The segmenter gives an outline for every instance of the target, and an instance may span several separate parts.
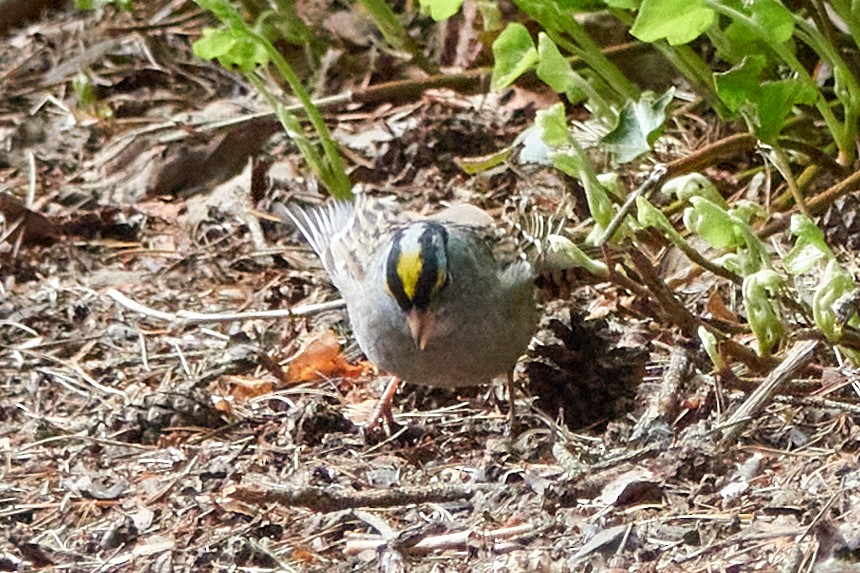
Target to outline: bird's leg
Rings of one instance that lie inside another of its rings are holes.
[[[516,418],[515,405],[516,392],[513,375],[513,370],[509,370],[507,373],[507,383],[509,406],[509,429],[511,438],[515,438],[519,433],[519,429]]]
[[[386,428],[391,429],[395,424],[392,409],[393,400],[400,383],[400,379],[396,376],[392,376],[383,393],[374,407],[369,421],[364,425],[363,430],[365,433],[373,431],[380,427],[380,421],[384,420]]]

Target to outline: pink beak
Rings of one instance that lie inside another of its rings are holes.
[[[416,346],[423,352],[426,346],[433,329],[433,320],[431,316],[424,311],[420,311],[416,309],[412,309],[406,315],[406,319],[411,335]]]

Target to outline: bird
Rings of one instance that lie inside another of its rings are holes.
[[[310,244],[344,301],[354,334],[362,351],[377,367],[409,383],[433,387],[454,388],[488,383],[506,373],[510,384],[513,369],[536,331],[539,316],[535,292],[536,263],[528,259],[509,234],[498,233],[491,216],[471,204],[459,204],[426,218],[399,210],[395,202],[359,194],[354,200],[332,200],[321,206],[309,208],[294,205],[277,207],[278,215],[291,221]],[[395,382],[383,394],[390,399],[397,387]],[[513,420],[513,400],[510,409]]]

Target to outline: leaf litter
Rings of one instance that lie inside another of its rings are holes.
[[[372,402],[388,378],[363,364],[341,309],[325,305],[337,295],[292,230],[263,216],[271,200],[324,199],[304,173],[296,151],[278,132],[265,102],[242,93],[235,76],[193,59],[187,40],[206,20],[189,2],[157,2],[135,14],[57,11],[12,34],[0,51],[1,113],[13,123],[0,136],[11,151],[0,169],[4,241],[0,247],[0,570],[134,571],[571,570],[667,571],[839,569],[858,557],[859,432],[851,372],[832,363],[820,348],[796,347],[778,368],[715,376],[705,358],[689,344],[690,326],[665,314],[671,300],[609,283],[584,283],[567,299],[548,304],[544,326],[517,380],[529,383],[516,403],[521,430],[513,439],[505,435],[507,406],[483,389],[455,392],[408,387],[397,397],[392,437],[362,436],[350,410]],[[439,89],[384,103],[327,110],[339,139],[355,153],[353,178],[371,191],[394,194],[412,209],[466,198],[499,214],[523,198],[551,209],[573,184],[547,168],[523,165],[517,174],[504,163],[470,178],[460,173],[455,161],[489,155],[512,143],[547,95],[516,87],[511,100]],[[731,327],[738,316],[706,280],[687,275],[676,287],[691,309],[707,310]],[[100,104],[113,109],[112,119],[78,107],[64,88],[81,68],[100,78]],[[664,285],[652,251],[631,264],[655,291]],[[361,18],[327,18],[335,36],[354,37]],[[286,309],[323,309],[288,318],[224,313]],[[851,239],[854,218],[832,217],[837,238]],[[678,143],[706,137],[691,120],[676,135]],[[731,170],[711,168],[714,180],[731,180]],[[670,162],[686,152],[682,143],[660,160]],[[473,28],[459,31],[477,54]]]

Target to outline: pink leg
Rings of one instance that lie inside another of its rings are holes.
[[[363,432],[371,432],[380,427],[380,421],[384,420],[386,427],[391,428],[394,424],[392,409],[393,400],[400,383],[400,379],[396,376],[392,376],[391,382],[389,382],[374,408],[370,418],[363,428]]]

